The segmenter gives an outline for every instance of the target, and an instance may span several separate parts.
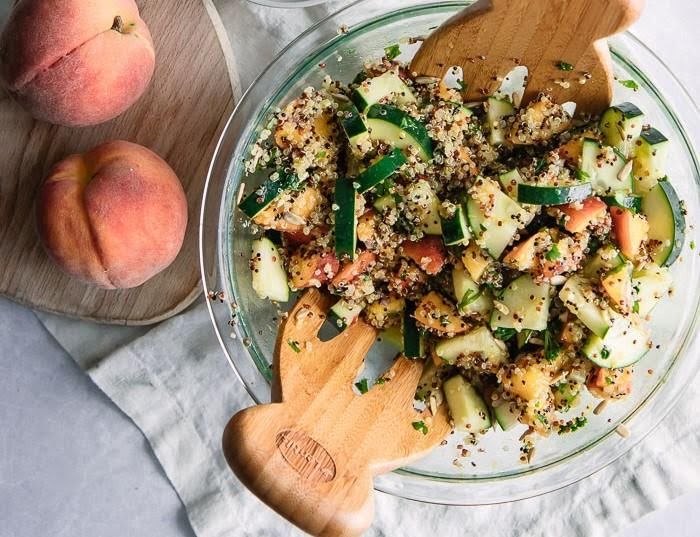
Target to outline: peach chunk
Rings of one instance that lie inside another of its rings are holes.
[[[38,230],[48,255],[66,272],[89,283],[108,289],[137,287],[166,268],[176,257],[182,245],[188,220],[187,200],[179,179],[165,161],[148,149],[130,142],[114,141],[99,146],[82,155],[73,155],[56,164],[40,188],[36,205]]]
[[[0,77],[13,96],[34,118],[56,124],[74,127],[98,124],[114,118],[128,109],[143,94],[153,75],[155,63],[155,53],[151,36],[134,0],[104,0],[87,2],[83,0],[20,0],[12,12],[0,38]]]

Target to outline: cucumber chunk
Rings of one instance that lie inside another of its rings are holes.
[[[511,102],[503,99],[499,99],[491,96],[487,101],[486,106],[486,122],[485,127],[489,134],[489,140],[490,144],[495,146],[504,144],[506,140],[506,128],[500,123],[506,118],[515,114],[515,108]]]
[[[503,431],[508,431],[517,425],[519,421],[520,413],[513,408],[514,404],[506,401],[502,401],[497,405],[493,405],[493,413],[497,422]]]
[[[370,137],[374,140],[379,140],[399,149],[405,149],[409,147],[415,148],[422,160],[429,161],[433,155],[433,143],[424,125],[405,112],[393,106],[376,104],[371,106],[367,112],[367,124],[370,130]]]
[[[652,257],[655,263],[661,266],[671,266],[679,257],[685,241],[686,224],[682,206],[678,196],[671,184],[668,180],[661,180],[647,194],[643,196],[641,204],[642,212],[646,217],[649,225],[648,238],[657,246],[652,248]]]
[[[626,102],[608,108],[602,115],[599,126],[607,145],[614,147],[620,151],[625,158],[630,158],[634,154],[635,143],[641,134],[644,121],[644,113],[632,103]]]
[[[252,241],[251,269],[252,275],[252,286],[259,298],[282,302],[288,302],[290,294],[287,275],[284,268],[282,257],[273,242],[266,237]]]
[[[416,400],[427,402],[429,399],[431,394],[439,388],[438,368],[433,360],[427,360],[424,366],[423,372],[417,386],[415,397]]]
[[[392,194],[386,194],[386,195],[376,198],[373,203],[374,208],[381,213],[382,213],[388,210],[396,208],[396,204],[397,202],[396,197]]]
[[[440,201],[426,180],[421,179],[410,185],[407,190],[405,202],[411,212],[419,217],[420,221],[420,226],[423,232],[429,235],[442,235],[441,218],[439,210],[440,206]]]
[[[598,280],[605,274],[611,270],[625,263],[625,261],[617,249],[611,245],[606,245],[601,247],[596,251],[583,268],[582,272],[583,276],[592,280]]]
[[[547,283],[539,284],[535,283],[530,275],[526,274],[511,282],[504,292],[500,302],[508,309],[507,313],[494,308],[490,322],[492,330],[499,328],[505,328],[514,329],[519,332],[526,329],[538,331],[546,329],[549,314],[551,285]]]
[[[353,153],[357,155],[363,155],[371,146],[368,128],[359,111],[354,105],[350,104],[343,107],[342,113],[341,126],[348,139],[350,147]]]
[[[404,355],[408,358],[424,358],[426,354],[425,343],[425,335],[418,329],[416,321],[413,315],[415,308],[407,305],[404,311],[402,326],[403,344],[403,349]]]
[[[673,281],[668,268],[663,267],[653,264],[648,264],[641,270],[633,273],[633,286],[636,291],[636,309],[638,314],[642,317],[649,315],[658,302],[669,294]]]
[[[513,200],[517,201],[518,197],[518,187],[523,181],[522,177],[517,169],[514,169],[499,175],[499,180],[508,196]]]
[[[518,202],[527,204],[551,206],[561,205],[584,200],[592,195],[592,187],[591,183],[578,183],[576,184],[557,186],[552,186],[521,184],[518,188]]]
[[[615,369],[627,367],[639,361],[649,349],[649,333],[640,324],[637,319],[616,316],[606,335],[602,338],[594,334],[590,336],[584,345],[582,351],[585,356],[600,367]]]
[[[358,193],[362,194],[372,189],[383,182],[397,171],[402,165],[406,163],[406,159],[402,151],[395,147],[390,153],[382,157],[368,168],[356,177],[355,182],[359,184]]]
[[[239,204],[239,208],[251,219],[255,217],[273,203],[283,192],[298,188],[300,183],[296,175],[278,171],[275,179],[270,178],[266,181],[262,185],[249,195]]]
[[[403,338],[402,331],[400,326],[392,326],[382,330],[379,337],[394,347],[401,352],[403,351]]]
[[[601,301],[594,290],[591,282],[582,276],[575,275],[569,278],[560,291],[559,297],[572,314],[578,317],[578,319],[596,335],[601,338],[605,336],[610,328],[612,323],[610,310],[600,305]]]
[[[335,223],[335,251],[337,256],[347,256],[352,260],[356,258],[357,236],[357,217],[356,210],[357,198],[352,179],[338,179],[335,184],[335,199],[334,203]]]
[[[458,263],[453,269],[452,274],[452,278],[454,293],[458,309],[461,314],[475,314],[485,317],[491,313],[493,305],[493,301],[490,293],[487,289],[482,290],[473,280],[463,265]]]
[[[471,237],[471,233],[469,230],[466,212],[462,206],[457,206],[456,210],[452,217],[448,218],[441,218],[441,225],[443,238],[445,245],[450,246],[467,244]]]
[[[495,259],[499,259],[520,228],[526,226],[533,216],[499,189],[498,184],[493,181],[483,181],[480,192],[493,198],[493,209],[488,217],[483,213],[477,200],[470,198],[467,202],[467,213],[470,227],[476,238],[479,245],[483,248]]]
[[[652,189],[657,183],[660,180],[666,176],[666,164],[670,143],[666,137],[660,132],[653,128],[642,132],[639,139],[636,144],[636,150],[634,164],[634,188],[637,193],[644,194]]]
[[[493,366],[500,366],[507,362],[508,354],[505,344],[501,341],[495,338],[487,326],[481,326],[466,334],[448,339],[442,339],[435,346],[435,352],[437,356],[449,364],[454,364],[459,357],[477,353],[481,354],[488,363]]]
[[[333,324],[341,330],[343,330],[352,324],[362,311],[363,307],[358,304],[352,304],[344,299],[340,299],[330,310]]]
[[[373,105],[387,97],[394,96],[396,102],[400,105],[410,104],[416,102],[415,95],[400,77],[394,70],[386,72],[379,76],[363,80],[358,88],[354,90],[351,98],[359,110],[364,113]]]
[[[443,388],[445,396],[455,428],[460,431],[467,432],[478,433],[486,431],[491,425],[490,413],[486,404],[483,399],[472,385],[467,382],[461,375],[457,375],[447,380],[443,385]]]
[[[605,196],[601,198],[608,206],[629,209],[635,213],[641,212],[641,202],[642,198],[639,196],[628,194],[622,192],[618,192],[611,196]]]

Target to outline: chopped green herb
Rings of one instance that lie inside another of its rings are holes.
[[[514,337],[517,333],[516,329],[499,327],[493,333],[494,337],[503,341],[507,341]]]
[[[551,362],[555,360],[558,356],[561,350],[559,345],[556,339],[553,335],[554,327],[550,326],[544,331],[544,354],[546,359]]]
[[[463,79],[459,79],[456,81],[461,91],[466,91],[467,87],[467,85],[465,84]]]
[[[462,309],[469,305],[473,303],[481,297],[483,290],[479,289],[478,291],[468,290],[464,295],[462,299],[459,304],[459,309]]]
[[[539,159],[536,165],[534,172],[535,174],[539,174],[546,167],[547,163],[546,159],[544,158],[540,158],[542,159]]]
[[[361,394],[366,394],[369,390],[368,378],[362,378],[359,382],[355,383],[355,386]]]
[[[557,64],[558,69],[562,71],[573,71],[575,67],[571,64],[567,62],[563,61],[559,61]]]
[[[689,246],[691,250],[694,250],[696,248],[696,244],[695,241],[690,241]]]
[[[375,384],[378,385],[382,385],[386,383],[388,379],[384,377],[380,377],[376,379]]]
[[[549,423],[547,418],[541,414],[537,413],[536,416],[537,419],[544,425],[548,425],[548,423]]]
[[[399,44],[394,44],[390,46],[389,46],[384,49],[385,55],[386,58],[391,61],[397,57],[401,54],[401,52]]]
[[[318,151],[320,152],[316,153],[315,158],[318,160],[323,159],[327,154],[327,152],[325,151]]]
[[[415,430],[420,431],[425,435],[429,434],[428,433],[428,428],[423,421],[415,421],[417,422],[412,422],[412,425]]]
[[[299,346],[298,342],[290,339],[287,342],[294,352],[299,353],[301,352],[301,348]]]
[[[640,310],[640,305],[639,301],[635,301],[633,305],[632,310],[633,312],[638,314]]]
[[[575,431],[585,426],[588,422],[586,417],[577,417],[573,420],[569,421],[564,424],[560,426],[558,433],[559,435]]]
[[[638,83],[633,80],[629,79],[631,80],[619,80],[618,82],[623,86],[626,88],[636,91],[640,88],[639,87]]]
[[[590,180],[590,176],[586,171],[579,169],[578,168],[575,172],[577,180],[581,182],[585,182],[589,180]]]
[[[604,359],[608,359],[610,355],[610,351],[607,347],[603,346],[603,347],[601,350],[601,357]]]
[[[556,244],[553,244],[550,249],[545,255],[546,259],[549,261],[554,261],[560,258],[561,257],[561,253]]]

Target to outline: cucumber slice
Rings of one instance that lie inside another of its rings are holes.
[[[499,180],[508,196],[512,199],[517,201],[518,197],[518,187],[523,181],[522,177],[517,169],[514,169],[499,175]]]
[[[357,176],[355,182],[359,184],[358,193],[362,194],[374,188],[396,172],[402,165],[406,163],[406,159],[402,151],[395,147],[390,153],[380,158],[379,160]]]
[[[423,161],[429,161],[433,155],[433,143],[426,128],[422,123],[403,111],[393,106],[376,104],[371,106],[367,112],[367,124],[370,130],[370,137],[374,140],[379,140],[399,149],[414,147]]]
[[[499,259],[520,228],[525,226],[531,219],[531,215],[498,188],[497,183],[490,181],[483,181],[482,191],[493,197],[494,206],[492,212],[488,217],[482,212],[478,202],[471,197],[467,202],[467,214],[471,229],[477,239],[478,244],[483,248],[495,259]]]
[[[482,290],[472,279],[463,265],[458,263],[453,269],[452,274],[452,278],[454,293],[458,309],[461,314],[475,314],[485,317],[490,314],[493,307],[493,302],[489,290]]]
[[[593,168],[595,172],[591,179],[593,190],[599,194],[613,194],[617,192],[623,192],[628,193],[632,191],[633,183],[632,165],[628,165],[628,161],[620,154],[610,147],[600,147],[596,160],[591,166],[588,162],[584,164],[585,169]]]
[[[550,206],[561,205],[584,200],[592,195],[592,187],[591,183],[579,183],[570,185],[556,186],[552,186],[521,184],[518,188],[518,202],[530,204]]]
[[[356,205],[357,201],[356,192],[353,186],[353,181],[349,179],[338,179],[335,184],[335,199],[334,203],[335,225],[335,252],[338,257],[347,256],[352,260],[356,258],[357,236],[357,222]]]
[[[624,368],[634,364],[642,358],[649,349],[649,333],[633,318],[616,316],[605,337],[600,337],[594,334],[589,337],[582,349],[583,354],[594,363],[600,367],[612,369]]]
[[[441,218],[441,225],[443,238],[445,245],[450,246],[467,244],[471,237],[471,233],[469,230],[466,214],[466,212],[462,206],[457,206],[455,213],[451,218]]]
[[[415,395],[415,399],[426,402],[429,400],[430,396],[435,390],[439,389],[439,379],[437,375],[438,371],[437,366],[433,360],[427,360],[417,386]]]
[[[467,382],[461,375],[457,375],[444,382],[443,389],[445,396],[455,428],[459,431],[477,433],[483,432],[491,427],[491,423],[490,414],[487,406],[483,399],[472,385]]]
[[[653,249],[652,254],[653,261],[661,266],[671,266],[678,258],[684,245],[686,224],[682,206],[677,194],[668,180],[662,180],[642,198],[642,213],[646,216],[649,225],[648,238],[659,245]]]
[[[352,152],[360,155],[364,154],[366,148],[370,147],[370,140],[368,128],[357,108],[353,104],[349,104],[343,107],[342,114],[341,125],[348,139]]]
[[[641,202],[642,198],[639,196],[628,194],[622,192],[618,192],[611,196],[605,196],[601,199],[609,206],[629,209],[635,213],[641,212]]]
[[[491,329],[504,328],[514,329],[519,332],[526,329],[538,331],[546,329],[549,314],[551,285],[547,283],[539,284],[535,283],[530,275],[526,274],[511,282],[504,292],[500,301],[509,311],[505,313],[494,307],[490,323]]]
[[[248,196],[239,204],[239,208],[251,219],[258,215],[277,199],[283,192],[297,188],[300,183],[296,175],[277,171],[277,179],[269,179],[261,186]]]
[[[599,248],[586,264],[582,271],[583,276],[592,280],[599,280],[603,275],[625,263],[625,261],[617,249],[611,245],[606,245]]]
[[[589,138],[584,138],[581,151],[581,170],[588,181],[592,181],[595,179],[597,172],[597,161],[600,151],[600,145],[597,140]]]
[[[405,201],[410,211],[418,216],[420,220],[420,225],[423,232],[429,235],[442,235],[441,218],[439,210],[440,206],[440,201],[426,180],[421,179],[410,185],[407,190]]]
[[[252,286],[259,298],[282,302],[288,302],[290,294],[287,275],[284,268],[282,257],[273,242],[266,237],[252,241],[252,252],[250,265],[252,274]]]
[[[508,431],[518,424],[520,415],[518,411],[513,408],[514,404],[503,400],[500,404],[494,406],[493,409],[494,416],[497,422],[503,431]]]
[[[391,209],[395,209],[397,201],[393,194],[387,194],[376,199],[373,203],[374,208],[381,213]]]
[[[499,366],[505,364],[508,359],[508,352],[504,343],[494,337],[488,327],[482,326],[466,334],[448,339],[442,339],[435,346],[435,351],[436,355],[450,365],[454,364],[459,357],[477,353],[481,354],[488,363],[493,366]]]
[[[625,102],[608,108],[602,115],[599,126],[607,145],[614,147],[620,151],[627,159],[633,155],[635,144],[641,133],[644,122],[644,115],[639,108],[629,102]]]
[[[486,106],[486,122],[485,127],[489,135],[489,141],[491,145],[502,145],[506,140],[506,128],[501,123],[504,119],[515,114],[515,108],[511,102],[503,99],[499,99],[491,96],[487,101]]]
[[[344,299],[340,299],[330,310],[333,324],[342,331],[343,330],[353,323],[363,310],[363,307],[358,304],[352,304]]]
[[[416,321],[413,315],[415,309],[413,305],[408,305],[404,311],[402,326],[403,343],[404,355],[408,358],[424,358],[426,354],[425,349],[425,335],[418,329]]]
[[[416,102],[415,95],[395,71],[388,71],[379,76],[363,80],[358,88],[354,90],[351,98],[354,103],[361,112],[366,112],[370,107],[386,97],[395,96],[396,102],[400,105],[404,105]]]
[[[610,310],[600,305],[600,299],[595,292],[590,281],[581,276],[576,275],[569,278],[559,293],[559,297],[570,312],[577,316],[582,323],[587,327],[596,335],[601,338],[605,337],[611,326],[612,322]]]
[[[636,291],[636,309],[638,314],[642,317],[648,316],[658,302],[669,294],[672,284],[672,278],[668,268],[663,267],[653,264],[648,264],[641,270],[633,273],[633,278],[632,282],[633,286]]]
[[[653,128],[642,132],[639,139],[636,143],[636,154],[634,162],[634,188],[637,193],[644,194],[652,189],[657,183],[660,180],[666,176],[666,164],[670,143],[666,137],[660,132]]]

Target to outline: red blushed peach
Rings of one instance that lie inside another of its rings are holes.
[[[130,142],[114,141],[99,146],[82,155],[73,155],[56,164],[40,189],[36,207],[39,233],[48,255],[66,272],[85,281],[107,289],[136,287],[166,268],[176,257],[183,243],[187,222],[187,201],[179,179],[165,161],[148,149]]]
[[[129,108],[144,92],[152,77],[155,63],[154,47],[148,28],[141,18],[135,0],[20,0],[12,12],[0,38],[0,75],[11,94],[37,119],[56,124],[74,127],[102,123],[117,116]]]

